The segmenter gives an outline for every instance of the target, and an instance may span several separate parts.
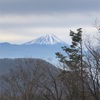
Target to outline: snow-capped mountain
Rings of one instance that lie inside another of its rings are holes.
[[[29,45],[36,44],[40,44],[53,45],[59,43],[64,43],[64,42],[54,35],[52,34],[47,34],[45,35],[33,40],[23,44],[25,45]]]
[[[44,60],[49,59],[49,61],[53,59],[54,59],[55,62],[55,58],[57,61],[58,59],[57,60],[56,57],[55,53],[57,52],[61,52],[63,51],[61,47],[64,46],[70,46],[64,42],[55,36],[56,35],[51,34],[47,34],[47,35],[42,36],[32,41],[30,41],[26,43],[20,45],[7,43],[0,43],[0,58],[37,58],[46,59]]]

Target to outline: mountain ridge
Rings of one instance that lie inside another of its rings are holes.
[[[42,36],[30,41],[23,44],[24,45],[38,44],[52,45],[59,43],[66,43],[64,42],[56,36],[55,35],[50,33],[51,34],[46,34]]]

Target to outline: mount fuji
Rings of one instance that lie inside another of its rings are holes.
[[[60,43],[60,44],[64,44],[64,42],[54,35],[52,34],[47,34],[45,35],[40,37],[34,40],[30,41],[24,44],[26,45],[39,44],[52,45]]]
[[[62,52],[62,51],[61,47],[64,46],[68,46],[68,44],[67,44],[57,37],[55,35],[51,34],[47,34],[31,41],[24,43],[20,45],[12,44],[6,42],[4,43],[0,43],[0,58],[38,58],[51,60],[56,58],[55,53],[58,52]]]

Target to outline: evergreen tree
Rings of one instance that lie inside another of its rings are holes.
[[[83,56],[82,50],[83,52],[82,47],[82,28],[78,28],[76,33],[70,30],[70,35],[72,39],[72,45],[71,43],[70,47],[67,47],[65,46],[61,48],[66,52],[67,55],[65,56],[59,52],[56,53],[56,54],[59,59],[59,61],[63,63],[64,67],[64,72],[63,70],[64,74],[67,70],[68,68],[71,72],[75,72],[78,73],[78,77],[81,77],[79,78],[80,80],[78,81],[81,81],[81,95],[82,99],[80,100],[85,100],[84,91],[84,84],[83,75],[84,71],[83,66],[83,58],[82,60]]]

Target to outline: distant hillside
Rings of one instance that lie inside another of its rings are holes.
[[[44,60],[40,59],[30,58],[22,58],[10,59],[6,58],[4,59],[0,59],[0,75],[7,74],[5,73],[9,72],[10,69],[14,69],[21,66],[25,67],[29,67],[27,66],[32,65],[30,66],[34,68],[37,67],[42,70],[42,69],[47,68],[48,69],[49,68],[53,71],[58,69],[53,65]]]
[[[40,59],[35,59],[27,58],[21,59],[22,58],[18,59],[0,59],[0,69],[1,73],[0,78],[0,97],[3,97],[0,100],[11,100],[12,97],[13,99],[14,100],[46,100],[48,100],[44,98],[50,98],[50,100],[52,100],[57,97],[57,99],[58,100],[59,100],[58,98],[63,98],[64,96],[64,87],[58,78],[60,77],[58,77],[60,70],[51,64],[45,61]],[[51,97],[48,97],[48,93],[49,95]],[[13,94],[14,92],[14,96]],[[8,99],[5,99],[6,98]],[[28,99],[25,99],[26,98]]]

